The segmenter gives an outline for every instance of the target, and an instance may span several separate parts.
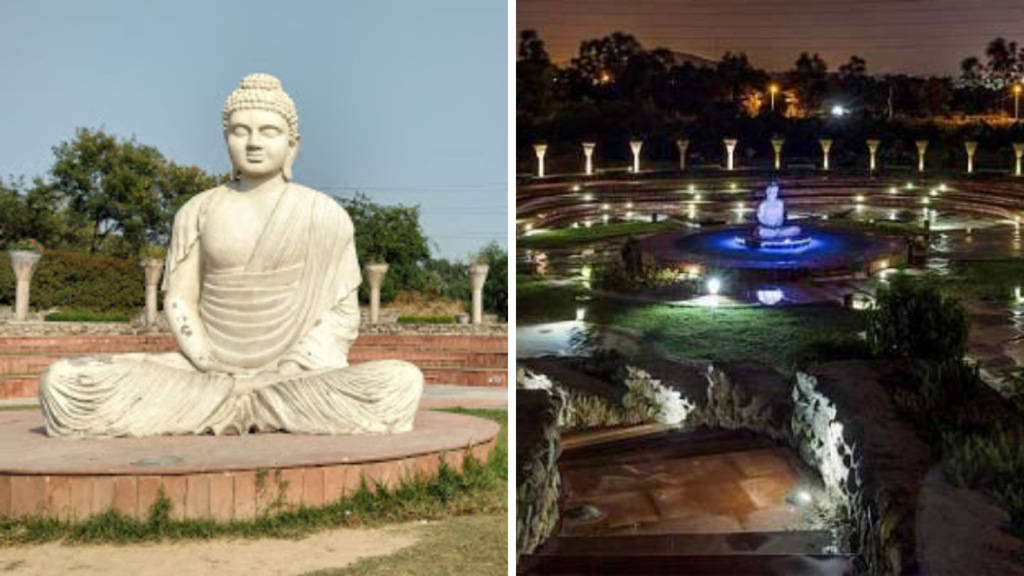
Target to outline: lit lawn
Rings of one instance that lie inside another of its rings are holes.
[[[471,516],[450,519],[425,528],[416,529],[422,538],[417,544],[389,556],[364,559],[342,569],[318,571],[305,576],[451,576],[455,575],[496,576],[508,574],[507,544],[508,540],[507,520],[505,516]]]
[[[864,329],[865,315],[832,305],[813,305],[772,308],[755,307],[711,309],[653,305],[631,308],[613,308],[606,306],[594,310],[590,318],[593,322],[625,329],[637,333],[659,353],[680,358],[726,361],[757,360],[785,369],[791,368],[811,344],[834,339],[851,338]]]
[[[574,319],[577,288],[573,285],[555,285],[537,276],[525,274],[516,274],[516,285],[517,322],[522,325]]]
[[[634,235],[641,235],[677,229],[681,226],[680,222],[673,220],[664,220],[656,223],[648,222],[614,222],[607,224],[595,224],[591,227],[567,228],[556,229],[517,238],[517,248],[539,249],[544,248],[565,248],[580,244],[586,244]]]
[[[956,262],[951,265],[951,275],[943,277],[935,277],[930,280],[938,283],[942,289],[965,300],[991,300],[1009,303],[1012,299],[1015,287],[1024,286],[1024,259],[1005,259],[986,261],[968,261]]]

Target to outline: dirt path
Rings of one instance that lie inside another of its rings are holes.
[[[219,576],[291,576],[329,568],[343,567],[361,558],[388,555],[415,544],[420,537],[419,530],[409,525],[377,530],[340,529],[318,533],[300,540],[260,539],[256,540],[229,539],[138,545],[75,545],[53,544],[0,548],[0,576],[61,576],[72,574],[79,576],[174,576],[215,574]]]

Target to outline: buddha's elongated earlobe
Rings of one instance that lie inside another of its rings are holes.
[[[294,143],[290,148],[288,156],[282,168],[282,175],[286,181],[293,181],[293,165],[298,153],[300,145],[300,137],[296,136]]]

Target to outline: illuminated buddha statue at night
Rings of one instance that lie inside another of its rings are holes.
[[[356,293],[361,280],[352,222],[343,208],[329,196],[292,182],[292,166],[299,149],[298,116],[293,102],[275,77],[256,73],[246,77],[224,104],[223,128],[235,178],[225,185],[197,194],[176,215],[164,273],[165,313],[181,351],[167,354],[131,354],[78,358],[57,362],[40,379],[40,398],[50,437],[148,436],[166,434],[239,434],[271,430],[322,434],[403,432],[411,430],[423,385],[422,373],[410,363],[388,360],[348,366],[348,351],[358,334],[360,318]]]
[[[782,241],[786,239],[795,239],[800,236],[801,230],[799,226],[786,225],[786,212],[784,203],[779,197],[779,185],[775,182],[771,182],[766,189],[766,198],[759,203],[756,216],[758,225],[756,232],[756,237],[763,241]]]

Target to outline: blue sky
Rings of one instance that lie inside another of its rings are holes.
[[[3,0],[0,4],[0,134],[0,176],[43,176],[52,162],[51,146],[72,138],[77,127],[98,128],[157,147],[168,159],[222,173],[230,166],[221,131],[220,113],[224,100],[246,74],[262,71],[279,77],[298,107],[303,146],[295,166],[295,181],[334,195],[351,196],[358,188],[380,203],[420,204],[425,232],[437,245],[439,256],[461,258],[492,239],[507,247],[507,3],[493,0],[245,1],[236,0],[155,2],[55,0]]]

